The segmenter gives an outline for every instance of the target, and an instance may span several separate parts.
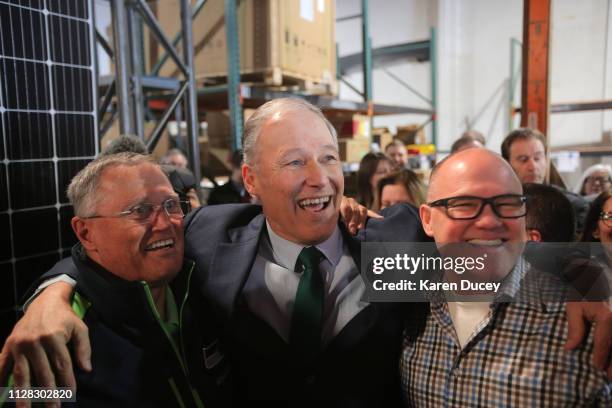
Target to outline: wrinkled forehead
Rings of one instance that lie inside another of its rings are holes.
[[[142,196],[151,193],[162,193],[166,192],[169,194],[173,193],[173,188],[168,178],[158,165],[151,163],[143,163],[135,165],[120,165],[114,166],[104,169],[100,177],[100,181],[98,189],[99,194],[107,194],[111,196]]]
[[[256,140],[256,148],[281,149],[286,150],[303,147],[318,147],[335,146],[333,137],[324,120],[316,114],[306,109],[295,109],[276,112],[262,124],[259,136]]]
[[[535,137],[524,137],[526,138],[521,138],[514,141],[510,147],[511,152],[512,154],[513,149],[517,154],[525,151],[531,151],[533,150],[539,152],[545,152],[545,147],[539,139]]]

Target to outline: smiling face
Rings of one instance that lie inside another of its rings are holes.
[[[394,144],[387,147],[385,153],[394,163],[396,167],[401,168],[405,167],[408,161],[408,157],[406,149],[403,145]]]
[[[164,173],[158,166],[150,163],[145,163],[132,166],[119,165],[103,169],[95,196],[101,197],[95,207],[95,214],[102,217],[88,219],[73,217],[72,224],[89,257],[111,273],[129,281],[142,280],[155,287],[168,283],[176,276],[182,267],[184,246],[182,217],[169,217],[163,209],[159,209],[148,223],[140,223],[127,216],[113,217],[121,212],[143,203],[158,205],[169,198],[177,197]]]
[[[599,170],[594,172],[588,177],[584,180],[584,195],[595,195],[600,193],[606,189],[610,188],[612,181],[608,172],[604,170]]]
[[[495,214],[490,205],[485,205],[479,217],[469,220],[455,220],[448,217],[444,207],[431,207],[424,204],[419,209],[425,232],[434,239],[439,246],[452,243],[455,248],[480,254],[487,254],[491,266],[495,269],[492,273],[498,276],[507,274],[515,263],[522,246],[522,242],[526,241],[525,218],[500,218]],[[430,183],[428,194],[428,202],[456,196],[473,196],[485,198],[506,194],[522,194],[522,186],[510,166],[499,156],[484,149],[468,149],[450,156],[436,172]],[[465,253],[459,256],[473,256]]]
[[[337,225],[340,205],[344,187],[344,180],[337,146],[323,121],[313,112],[298,108],[275,113],[263,124],[256,144],[253,165],[243,164],[243,175],[246,187],[250,194],[256,196],[262,204],[265,217],[276,234],[290,241],[303,245],[315,245],[330,237]]]
[[[595,238],[599,239],[612,254],[612,222],[603,220],[599,218],[596,229],[593,234]],[[612,198],[608,198],[602,207],[602,212],[607,213],[612,213]]]
[[[547,164],[545,149],[541,141],[533,137],[531,138],[515,140],[510,147],[510,163],[522,183],[536,183],[540,184],[544,182]]]

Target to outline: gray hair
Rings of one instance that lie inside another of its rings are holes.
[[[612,167],[608,164],[603,164],[599,163],[591,166],[584,171],[579,180],[574,187],[573,192],[579,195],[583,195],[584,190],[584,186],[586,179],[596,172],[606,172],[612,180]]]
[[[335,129],[328,119],[323,114],[320,109],[303,99],[294,97],[280,98],[269,101],[258,108],[245,123],[243,139],[243,162],[253,167],[256,153],[257,140],[261,131],[263,124],[271,118],[275,114],[281,112],[300,111],[308,111],[313,113],[321,119],[331,134],[334,144],[338,147],[337,133]]]
[[[95,208],[100,198],[97,192],[102,174],[105,169],[118,166],[135,166],[147,163],[157,165],[150,156],[140,154],[132,152],[123,152],[121,153],[101,156],[89,163],[71,180],[67,190],[67,196],[74,209],[74,214],[79,217],[89,217],[95,215]]]

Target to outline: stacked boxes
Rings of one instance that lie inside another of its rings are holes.
[[[335,4],[333,0],[241,0],[237,10],[237,19],[239,28],[240,70],[244,80],[251,80],[273,86],[318,84],[327,85],[329,93],[336,93]],[[194,56],[196,79],[223,77],[227,75],[227,50],[223,0],[208,0],[193,23]],[[158,19],[162,28],[169,38],[173,38],[180,29],[180,8],[178,0],[161,0],[156,3]],[[168,61],[162,68],[160,76],[174,76],[178,74],[178,70],[172,61]]]

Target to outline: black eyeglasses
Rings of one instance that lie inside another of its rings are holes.
[[[87,217],[81,217],[86,219],[101,218],[115,218],[124,217],[140,223],[146,223],[150,222],[158,211],[163,208],[168,217],[176,219],[184,217],[184,215],[190,211],[190,205],[189,201],[180,200],[177,198],[170,198],[157,205],[149,203],[140,203],[126,210],[114,215],[102,216],[104,215],[95,215]]]
[[[612,212],[601,212],[600,214],[600,218],[604,223],[606,225],[610,227],[612,227]]]
[[[457,220],[467,220],[477,218],[482,212],[485,205],[489,204],[496,215],[501,218],[519,218],[525,216],[527,211],[526,203],[527,199],[525,196],[516,194],[505,194],[487,198],[471,196],[463,196],[451,197],[434,201],[426,205],[432,207],[444,207],[447,216],[452,219]]]

